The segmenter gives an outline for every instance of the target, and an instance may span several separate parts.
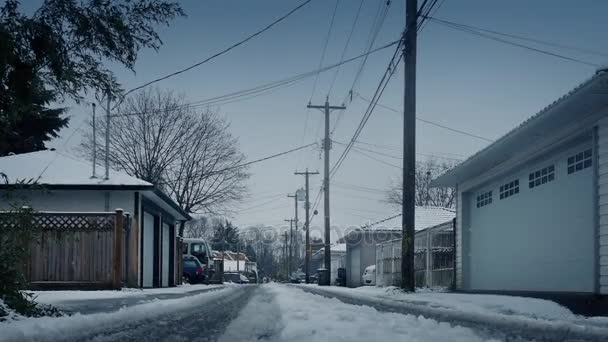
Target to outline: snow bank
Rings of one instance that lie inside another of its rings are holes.
[[[216,287],[220,287],[223,285],[209,285],[197,284],[195,285],[183,285],[175,287],[148,289],[142,289],[124,288],[120,291],[111,290],[89,291],[27,291],[35,296],[36,302],[44,304],[56,304],[65,302],[81,300],[104,299],[109,299],[131,297],[143,297],[148,295],[163,294],[181,294],[204,289],[208,289]]]
[[[273,296],[268,297],[261,294],[256,295],[233,322],[234,328],[229,327],[220,341],[246,341],[262,339],[274,341],[366,341],[481,341],[484,340],[470,329],[462,327],[453,327],[446,323],[440,323],[434,320],[408,315],[380,312],[370,307],[346,304],[338,300],[307,293],[299,289],[277,284],[266,284],[259,291],[266,291]]]
[[[410,294],[402,292],[396,288],[365,287],[354,289],[339,287],[318,287],[314,290],[331,294],[342,295],[366,303],[375,303],[401,311],[414,312],[429,317],[434,317],[444,321],[460,322],[464,325],[468,323],[532,335],[577,340],[608,341],[608,320],[601,318],[589,318],[575,315],[567,309],[553,302],[539,299],[507,296],[442,293],[434,293],[430,292]],[[303,286],[316,286],[314,285],[299,285]]]
[[[531,318],[536,318],[552,320],[570,320],[578,318],[569,309],[549,300],[511,296],[472,294],[449,293],[442,291],[424,291],[413,293],[405,293],[395,287],[384,287],[367,286],[356,288],[332,287],[323,289],[335,292],[360,294],[409,303],[427,305],[432,307],[485,314],[519,315]]]
[[[228,288],[176,299],[159,300],[139,305],[124,308],[112,313],[103,313],[87,315],[76,314],[72,316],[58,317],[25,318],[20,320],[0,323],[0,342],[9,341],[56,341],[76,338],[105,331],[110,331],[127,322],[130,323],[152,318],[160,315],[193,308],[225,295],[227,291],[235,291],[237,287],[226,287]]]

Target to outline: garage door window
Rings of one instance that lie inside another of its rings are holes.
[[[589,149],[572,156],[568,158],[568,174],[571,174],[589,167],[592,165],[592,149]]]
[[[488,191],[477,196],[477,208],[480,208],[484,206],[488,205],[492,203],[492,191]]]
[[[500,195],[499,195],[501,200],[514,195],[515,194],[519,193],[519,180],[514,180],[500,187]]]
[[[536,171],[529,174],[529,189],[536,187],[554,180],[555,178],[555,169],[554,165],[551,165]]]

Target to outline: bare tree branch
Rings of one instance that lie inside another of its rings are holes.
[[[229,124],[215,113],[208,110],[198,112],[184,105],[186,102],[183,96],[178,96],[169,91],[162,91],[158,89],[148,89],[126,99],[122,104],[117,115],[111,117],[109,160],[113,167],[154,184],[171,196],[186,212],[197,213],[220,214],[245,197],[247,193],[245,182],[249,175],[246,168],[230,168],[245,162],[245,157],[238,148],[238,141],[229,133]],[[81,146],[81,151],[90,158],[93,145],[93,137],[89,132]],[[105,136],[105,117],[100,116],[101,122],[97,127],[98,137]],[[98,144],[97,155],[103,160],[105,153],[103,144]],[[98,138],[99,143],[103,140]]]
[[[415,178],[415,206],[431,206],[453,208],[455,204],[455,188],[431,188],[430,184],[432,180],[446,171],[452,168],[455,164],[446,162],[439,162],[435,159],[430,159],[426,161],[417,163]],[[386,202],[400,207],[402,203],[402,182],[392,182],[386,193]]]

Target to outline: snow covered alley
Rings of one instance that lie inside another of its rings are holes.
[[[477,334],[474,330],[416,316],[381,312],[371,307],[347,304],[338,300],[308,293],[294,287],[275,284],[271,284],[261,287],[236,319],[229,325],[220,341],[250,341],[258,339],[276,341],[439,341],[484,341],[489,339]]]
[[[0,323],[0,342],[9,341],[248,341],[256,340],[275,341],[523,341],[603,341],[608,336],[607,321],[600,319],[586,319],[575,316],[559,305],[547,301],[532,302],[533,313],[517,308],[519,299],[509,302],[497,297],[493,302],[483,301],[485,308],[473,297],[456,296],[448,299],[448,294],[404,294],[384,289],[372,288],[357,291],[335,287],[295,286],[271,283],[263,285],[233,285],[200,293],[193,287],[176,290],[186,296],[181,298],[157,299],[124,307],[116,311],[85,314],[78,313],[67,317],[20,318]],[[146,297],[116,292],[117,299],[100,292],[102,298],[94,299],[90,293],[85,301],[136,298],[140,300]],[[402,310],[393,310],[400,305]]]

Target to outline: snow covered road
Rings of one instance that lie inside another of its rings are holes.
[[[252,341],[256,340],[275,341],[346,341],[350,342],[395,341],[465,341],[470,342],[490,340],[470,329],[415,316],[381,312],[371,307],[347,304],[335,299],[331,299],[318,295],[307,293],[299,288],[275,284],[269,284],[259,288],[256,294],[238,316],[228,327],[220,341]]]
[[[58,318],[29,318],[18,321],[0,323],[0,341],[82,341],[109,342],[116,341],[313,341],[521,341],[531,337],[510,333],[480,323],[474,324],[446,318],[404,311],[397,312],[372,301],[348,299],[344,294],[331,296],[321,288],[289,286],[271,283],[260,286],[254,285],[234,285],[181,298],[160,300],[127,307],[111,313],[80,314]],[[559,338],[532,337],[537,340],[573,340],[566,334]]]

